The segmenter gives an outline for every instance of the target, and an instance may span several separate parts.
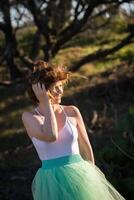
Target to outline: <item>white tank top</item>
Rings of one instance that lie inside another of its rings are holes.
[[[31,139],[36,150],[41,161],[42,160],[46,160],[60,157],[74,154],[78,154],[80,153],[79,149],[78,140],[78,132],[76,126],[70,122],[68,118],[69,118],[66,114],[63,108],[61,107],[66,118],[65,123],[63,127],[58,133],[58,137],[56,141],[52,142],[47,142],[36,139],[38,138],[32,137]],[[42,116],[36,108],[35,110],[38,114]]]

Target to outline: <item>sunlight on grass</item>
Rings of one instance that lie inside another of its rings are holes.
[[[25,129],[23,128],[17,128],[13,127],[15,128],[10,128],[5,130],[0,134],[0,138],[6,137],[10,137],[9,138],[17,134],[19,134],[23,132],[24,132]]]
[[[96,75],[107,70],[113,66],[109,67],[111,66],[106,66],[104,63],[100,62],[96,62],[95,64],[95,62],[91,64],[87,64],[80,68],[79,73],[81,73],[86,76],[89,76]]]
[[[21,115],[24,110],[32,110],[33,106],[24,91],[20,90],[16,87],[9,89],[7,87],[7,91],[1,96],[0,111],[2,112],[2,116],[0,118],[0,124],[2,128],[1,131],[0,138],[7,137],[7,138],[18,134],[24,132],[24,130],[21,119]],[[79,69],[77,73],[73,73],[73,74],[65,89],[64,97],[66,98],[87,88],[90,86],[90,77],[94,76],[99,75],[103,72],[116,68],[122,61],[126,61],[130,60],[133,56],[134,50],[134,43],[122,49],[117,53],[108,56],[102,60],[91,62],[84,65]],[[76,38],[76,42],[74,39],[74,46],[73,42],[59,51],[59,52],[53,60],[54,63],[61,64],[61,63],[66,66],[69,67],[76,62],[85,56],[93,53],[98,50],[100,46],[99,42],[102,37],[101,33],[97,36],[96,40],[91,37],[85,36],[85,38]],[[108,35],[111,40],[110,44],[103,44],[103,38],[102,43],[101,49],[110,48],[115,45],[113,44],[121,39],[125,37],[125,34],[119,35],[113,32],[110,34],[111,29],[104,33],[104,42]],[[18,39],[21,43],[23,49],[27,48],[27,42],[29,38],[34,36],[36,29],[31,27],[29,30],[29,34],[25,28],[20,36],[18,31],[17,35]],[[43,57],[43,53],[40,49],[40,56]],[[97,85],[99,80],[95,80]]]
[[[107,59],[105,63],[105,61],[103,62],[94,62],[95,68],[96,68],[96,72],[99,73],[103,72],[107,70],[115,67],[119,64],[120,64],[120,60],[118,58],[112,61],[109,59],[110,60]]]
[[[87,54],[95,52],[95,51],[99,48],[95,46],[93,47],[89,46],[91,47],[86,46],[88,47],[73,47],[61,50],[60,51],[58,55],[53,59],[53,62],[59,64],[57,63],[62,63],[64,65],[69,66],[73,63],[77,61],[81,58],[87,55]]]
[[[129,47],[127,46],[122,49],[114,55],[113,54],[113,58],[117,59],[117,58],[121,61],[127,61],[132,59],[134,54],[134,44],[130,44],[132,45],[129,45]]]

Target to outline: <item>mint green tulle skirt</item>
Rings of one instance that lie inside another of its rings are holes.
[[[73,154],[75,155],[66,156],[58,158],[47,160],[42,161],[42,165],[37,172],[32,183],[32,192],[34,200],[125,200],[112,185],[106,179],[104,175],[97,166],[93,164],[89,161],[85,161],[80,154]]]

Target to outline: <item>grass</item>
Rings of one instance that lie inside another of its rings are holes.
[[[131,167],[131,163],[112,145],[110,138],[113,137],[118,141],[120,145],[124,144],[125,140],[117,133],[116,126],[119,121],[133,104],[133,100],[134,94],[132,81],[134,68],[133,65],[128,65],[134,52],[134,43],[120,50],[119,52],[109,56],[102,60],[89,63],[81,67],[77,73],[73,74],[71,79],[65,89],[65,94],[63,100],[63,104],[73,104],[79,107],[85,122],[92,145],[94,150],[97,163],[106,173],[110,180],[117,185],[124,194],[128,192],[123,188],[123,183],[126,178],[125,175],[122,175],[123,167],[118,166],[121,160],[121,164],[125,160],[124,166],[126,169],[128,174]],[[0,182],[5,187],[1,187],[0,191],[2,191],[0,198],[3,200],[14,199],[16,194],[18,196],[17,200],[26,199],[31,199],[31,194],[29,193],[31,181],[34,173],[39,165],[39,160],[22,124],[21,115],[24,110],[32,110],[33,108],[31,103],[29,100],[25,91],[26,87],[24,83],[20,83],[7,87],[0,87],[0,144],[1,148],[0,157],[0,165],[1,173],[7,174]],[[93,37],[88,38],[84,35],[85,38],[78,37],[63,48],[53,60],[53,62],[69,66],[84,56],[98,50],[101,34],[99,33],[96,39]],[[22,43],[22,49],[29,51],[31,47],[27,48],[27,42],[35,30],[31,29],[30,36],[27,37],[27,30],[23,30],[23,34],[18,36],[18,38]],[[113,46],[116,40],[121,39],[116,33],[113,33],[109,36],[114,39],[109,45],[105,44],[101,47],[105,48]],[[97,113],[97,119],[94,125],[91,123],[95,113]],[[110,32],[110,31],[105,32],[105,39]],[[0,72],[6,73],[1,66]],[[26,184],[28,186],[29,190],[22,186]],[[12,193],[15,189],[18,193]],[[108,169],[103,169],[106,165]],[[123,182],[119,184],[119,179]],[[21,188],[18,183],[22,183]],[[121,144],[120,139],[124,141]],[[118,31],[122,28],[119,26]],[[125,194],[127,195],[132,199],[129,194]],[[128,170],[127,165],[130,165]],[[110,161],[113,160],[114,164]],[[11,184],[7,181],[10,180]],[[7,76],[8,69],[6,75]]]
[[[123,192],[121,184],[117,180],[122,171],[118,166],[119,164],[119,159],[117,158],[117,163],[115,157],[122,157],[121,162],[124,158],[124,156],[120,154],[115,147],[113,155],[113,147],[110,141],[110,137],[113,136],[116,138],[115,126],[119,118],[127,111],[131,101],[132,105],[133,99],[126,98],[134,95],[130,87],[129,91],[125,90],[125,96],[122,88],[118,89],[114,85],[110,87],[111,81],[107,78],[109,76],[103,77],[103,73],[108,71],[108,69],[100,67],[96,68],[92,65],[84,65],[77,74],[91,78],[86,79],[74,76],[65,89],[65,95],[63,99],[63,104],[73,104],[79,107],[84,119],[89,135],[90,140],[93,147],[97,163],[105,173],[107,177],[119,190]],[[2,187],[1,199],[5,200],[11,198],[11,195],[17,195],[19,200],[23,197],[23,199],[32,199],[30,191],[30,187],[33,175],[34,175],[39,165],[39,160],[35,151],[33,148],[22,124],[21,117],[23,110],[32,110],[31,102],[29,101],[25,92],[25,87],[22,83],[14,86],[1,89],[1,94],[3,94],[0,98],[1,103],[0,106],[0,114],[1,112],[0,121],[1,128],[0,141],[1,151],[0,156],[1,166],[0,164],[1,173],[5,173],[9,175],[0,181],[4,187]],[[94,111],[97,111],[98,118],[96,124],[92,127],[91,123]],[[115,74],[114,70],[112,68],[110,73]],[[111,163],[111,157],[114,161],[114,164]],[[104,168],[104,166],[108,166],[108,170]],[[8,191],[3,188],[11,188]],[[124,71],[124,76],[126,76],[126,71]],[[24,186],[19,187],[20,183]],[[12,192],[15,188],[16,193]],[[11,180],[9,184],[8,179]],[[16,171],[12,170],[16,168]],[[120,178],[124,180],[122,176]],[[22,194],[23,190],[24,197]]]
[[[20,118],[19,118],[24,108],[29,110],[30,102],[26,100],[27,98],[25,91],[23,88],[23,86],[19,88],[19,86],[16,86],[12,88],[7,88],[7,90],[5,93],[4,89],[1,89],[2,96],[1,97],[0,110],[1,112],[0,123],[2,126],[2,133],[0,134],[0,138],[11,136],[15,135],[17,131],[22,129],[22,123],[20,122]],[[85,65],[81,67],[79,71],[75,74],[73,74],[72,78],[69,84],[69,87],[67,87],[65,93],[65,97],[73,95],[74,92],[78,92],[82,90],[84,88],[91,84],[90,80],[88,80],[88,77],[91,77],[108,71],[113,69],[123,61],[123,62],[131,59],[132,56],[134,52],[134,44],[127,46],[119,51],[119,52],[113,55],[111,55],[106,59],[101,60],[103,61],[96,61]],[[61,50],[60,51],[58,55],[54,58],[53,62],[58,63],[63,63],[63,65],[69,66],[74,62],[79,59],[88,54],[91,53],[95,52],[99,47],[98,46],[93,44],[89,46],[88,45],[88,41],[82,45],[81,44],[82,41],[77,40],[75,41],[77,45],[67,47]],[[27,39],[27,31],[26,33],[24,29],[24,33],[23,40],[20,35],[18,39],[23,41],[26,36]],[[32,34],[34,30],[32,28],[30,34]],[[5,148],[6,150],[6,145]]]

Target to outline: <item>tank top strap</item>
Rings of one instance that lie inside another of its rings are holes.
[[[37,113],[41,116],[42,116],[40,112],[39,112],[37,108],[34,109],[36,113]]]
[[[63,107],[63,106],[60,105],[60,107],[62,110],[65,116],[67,117],[67,115]],[[40,112],[39,112],[37,108],[34,109],[36,113],[37,113],[41,116],[42,116]]]
[[[63,107],[63,106],[60,105],[61,108],[65,116],[68,117]]]
[[[66,118],[66,122],[67,122],[72,132],[73,135],[74,129],[73,131],[74,126],[72,126],[72,122],[70,121],[69,117],[66,113],[62,105],[61,108]]]

